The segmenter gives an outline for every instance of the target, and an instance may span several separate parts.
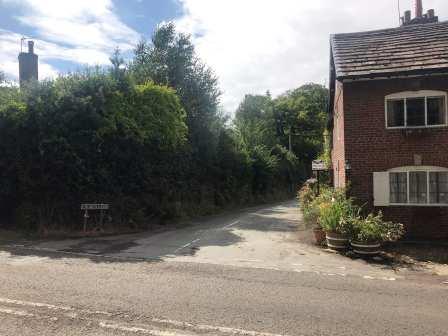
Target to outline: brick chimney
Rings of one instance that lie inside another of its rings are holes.
[[[28,52],[21,52],[18,57],[19,61],[19,80],[21,88],[26,82],[32,80],[38,80],[38,55],[34,54],[34,41],[28,41]]]
[[[434,9],[429,9],[427,13],[425,15],[423,12],[423,1],[421,0],[415,0],[415,18],[411,19],[411,11],[406,11],[403,17],[402,18],[402,26],[421,24],[433,23],[437,23],[438,22],[438,18],[439,17],[435,16],[435,13]]]

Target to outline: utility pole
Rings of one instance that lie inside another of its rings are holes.
[[[289,151],[292,152],[292,126],[290,126],[289,133]]]

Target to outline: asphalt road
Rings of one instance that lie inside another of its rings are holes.
[[[187,228],[152,235],[147,234],[74,241],[45,242],[24,246],[5,246],[0,249],[0,335],[148,335],[165,336],[188,335],[248,335],[252,336],[301,335],[448,335],[448,287],[438,278],[417,281],[395,273],[383,265],[374,266],[324,252],[319,249],[301,244],[296,238],[297,225],[300,219],[294,203],[290,202],[276,206],[254,209],[201,221]]]

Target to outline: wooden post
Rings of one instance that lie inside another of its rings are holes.
[[[104,211],[105,210],[101,209],[100,214],[100,226],[102,230],[103,228],[103,223],[104,215]]]
[[[84,219],[83,232],[86,233],[87,229],[87,222],[89,217],[87,209],[86,208],[84,215]]]
[[[317,194],[319,197],[320,193],[320,172],[318,169],[317,174]]]

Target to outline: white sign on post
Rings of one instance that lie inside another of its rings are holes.
[[[324,162],[320,160],[317,160],[312,162],[312,170],[315,171],[324,171],[328,170],[327,166],[326,166],[325,162]]]
[[[90,217],[88,213],[89,210],[100,210],[100,225],[104,224],[103,223],[104,215],[104,210],[109,210],[109,204],[81,204],[81,210],[84,210],[84,221],[83,228],[84,232],[87,232],[87,222],[89,217]]]
[[[109,204],[81,204],[81,210],[108,210],[109,208]]]

